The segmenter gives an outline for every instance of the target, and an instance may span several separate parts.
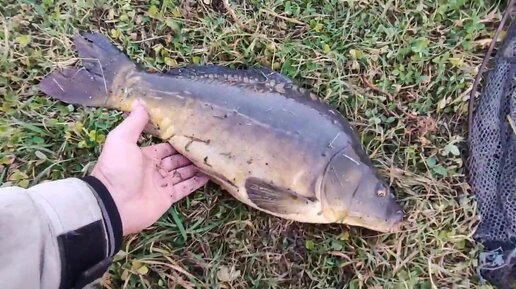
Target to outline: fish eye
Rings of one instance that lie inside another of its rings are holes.
[[[379,197],[383,197],[387,196],[387,188],[382,184],[378,184],[377,187],[376,192]]]

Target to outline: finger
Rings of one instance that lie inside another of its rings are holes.
[[[143,133],[149,134],[155,136],[159,136],[159,128],[151,121],[149,121],[145,126],[143,129]],[[129,116],[130,113],[128,112],[123,112],[122,114],[122,118],[125,119]]]
[[[143,147],[142,150],[146,155],[153,159],[163,160],[165,158],[175,154],[176,150],[168,143],[160,143],[160,144]]]
[[[209,180],[210,179],[206,176],[199,174],[174,186],[174,192],[175,193],[171,194],[172,202],[174,203],[180,200],[190,194],[194,192],[206,184]]]
[[[149,115],[146,110],[143,104],[138,101],[134,101],[132,109],[130,113],[113,131],[119,137],[131,142],[137,142],[138,139],[149,120]]]
[[[166,172],[170,172],[181,167],[184,167],[191,164],[191,161],[182,155],[180,154],[175,154],[164,158],[161,162],[161,166]]]
[[[176,184],[188,179],[192,177],[197,173],[198,173],[198,169],[194,165],[190,165],[188,166],[182,167],[175,170],[169,173],[168,176],[164,177],[161,183],[162,183],[162,187],[170,186],[174,186]]]

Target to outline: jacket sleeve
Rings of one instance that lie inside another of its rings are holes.
[[[64,289],[73,288],[84,288],[97,282],[112,264],[112,258],[119,250],[122,238],[122,224],[115,204],[105,186],[94,177],[90,176],[82,179],[73,178],[43,183],[27,189],[16,187],[0,188],[0,283],[2,288]]]

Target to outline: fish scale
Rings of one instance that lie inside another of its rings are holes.
[[[362,147],[354,130],[343,116],[310,91],[296,84],[284,75],[265,68],[234,69],[218,65],[188,66],[161,73],[150,73],[140,68],[99,33],[87,33],[75,36],[74,45],[83,61],[83,68],[70,68],[55,71],[40,82],[40,89],[48,95],[65,103],[129,111],[134,100],[141,98],[147,107],[152,122],[157,128],[156,135],[169,143],[215,182],[240,201],[256,209],[281,218],[310,223],[338,223],[359,226],[383,232],[398,231],[403,223],[403,212],[392,191],[380,176]]]

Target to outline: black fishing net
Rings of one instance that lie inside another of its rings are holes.
[[[481,277],[496,287],[503,289],[516,289],[516,21],[511,21],[505,37],[489,67],[484,83],[483,88],[470,123],[469,181],[477,200],[480,222],[474,236],[475,239],[484,245],[484,250],[480,253],[478,270]],[[508,17],[508,21],[513,19]]]

